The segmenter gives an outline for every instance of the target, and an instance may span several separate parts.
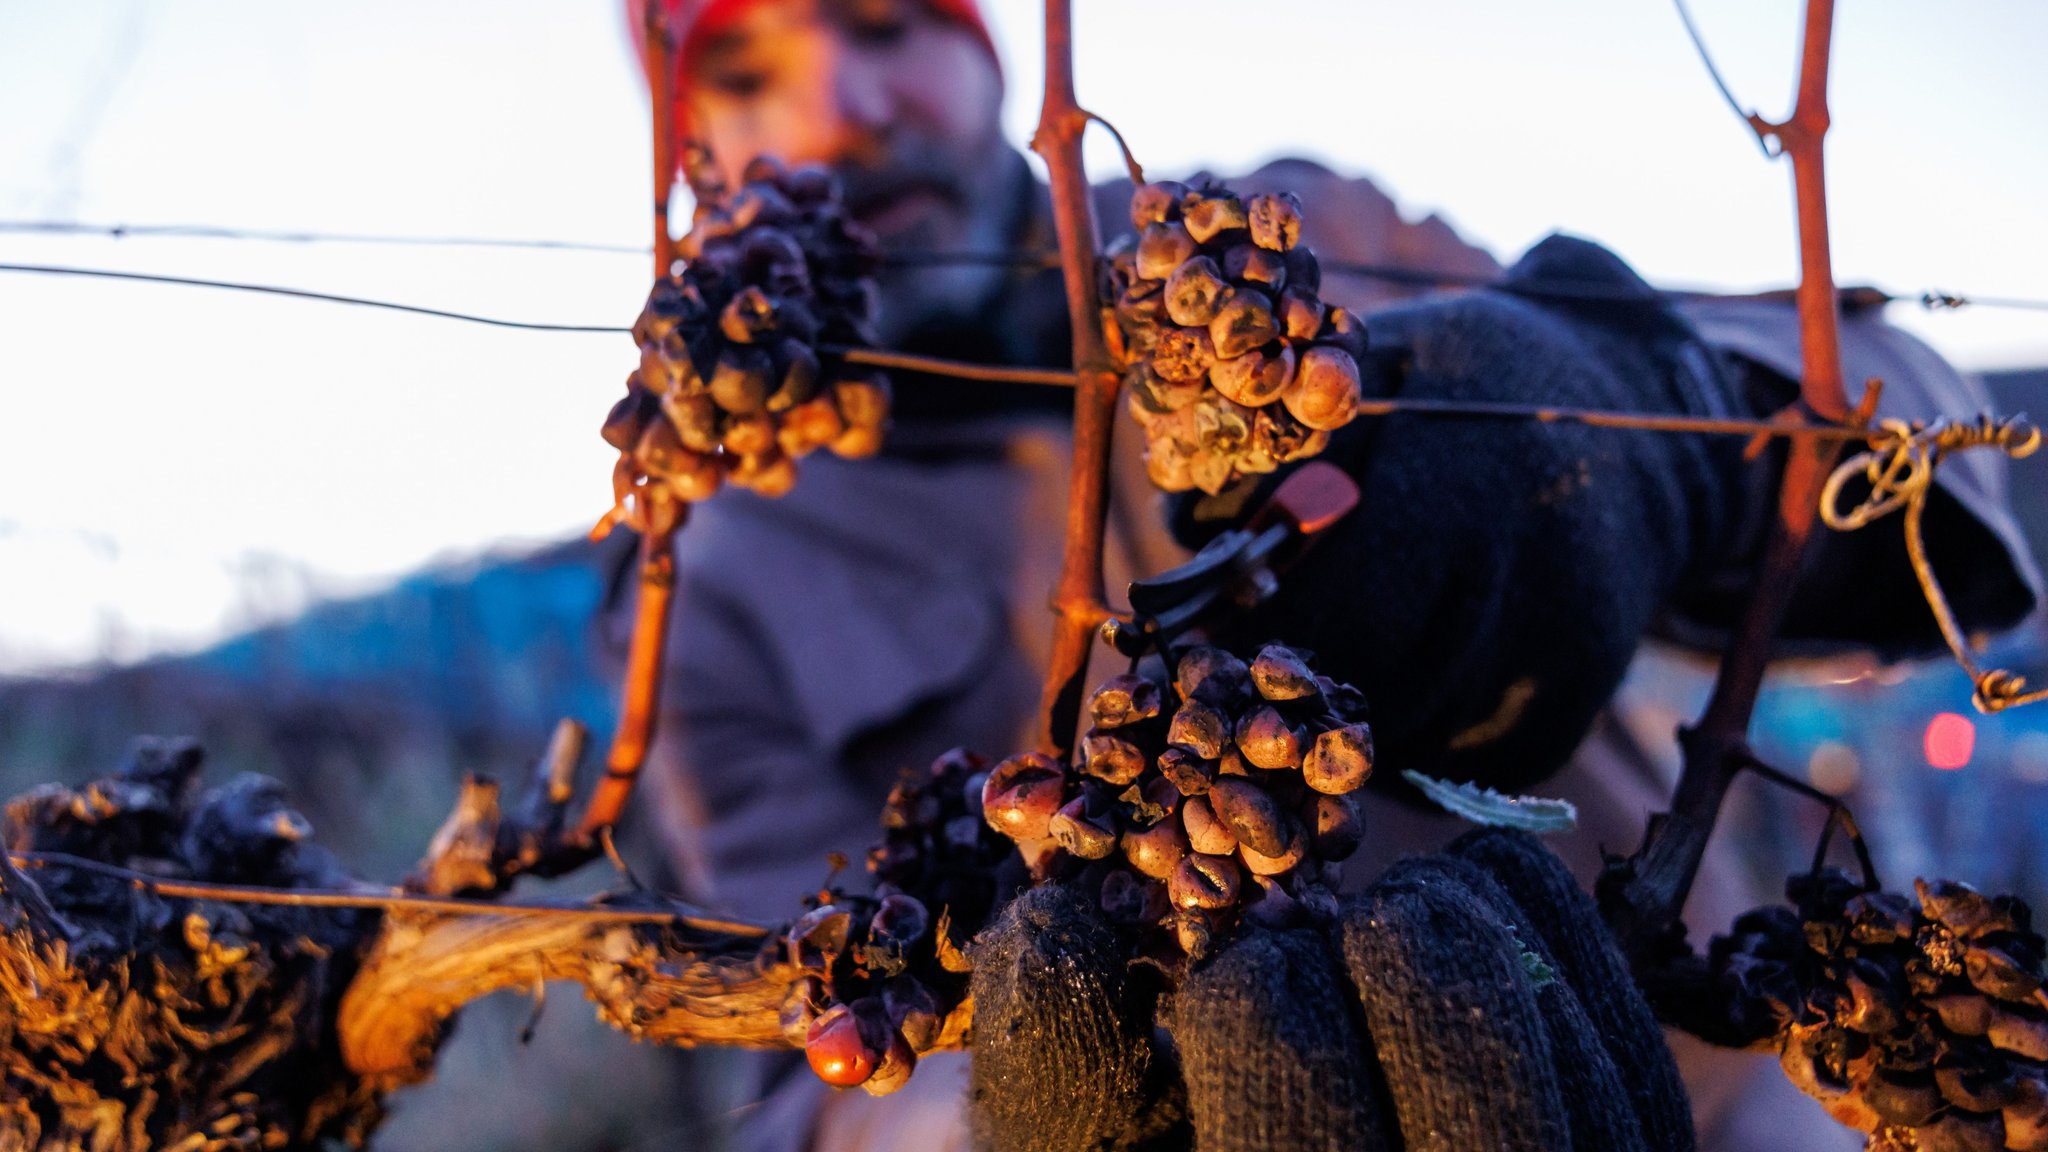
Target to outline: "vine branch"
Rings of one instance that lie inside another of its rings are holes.
[[[608,752],[605,772],[594,787],[574,839],[580,846],[592,846],[622,815],[654,735],[675,581],[671,537],[687,510],[662,489],[649,489],[637,498],[650,500],[649,522],[642,526],[638,559],[637,601],[623,687],[623,704],[619,724]]]
[[[671,275],[676,257],[676,244],[670,229],[669,214],[677,168],[676,151],[674,45],[662,13],[664,5],[651,1],[645,4],[645,62],[651,102],[653,181],[653,251],[656,280]]]
[[[1602,894],[1618,936],[1632,958],[1650,958],[1683,931],[1679,918],[1729,786],[1756,759],[1747,745],[1750,724],[1772,648],[1818,516],[1823,488],[1846,438],[1804,433],[1792,436],[1779,487],[1777,512],[1751,594],[1721,664],[1712,694],[1699,723],[1680,732],[1684,763],[1670,813],[1654,818],[1638,853],[1602,879]],[[1794,111],[1785,122],[1767,127],[1792,162],[1802,273],[1796,294],[1802,347],[1801,405],[1812,415],[1861,434],[1873,414],[1880,387],[1873,380],[1853,412],[1844,391],[1839,346],[1838,303],[1831,269],[1822,143],[1831,122],[1826,99],[1834,0],[1807,0],[1801,66]]]
[[[1097,282],[1098,236],[1080,145],[1091,115],[1078,105],[1074,85],[1070,0],[1045,0],[1046,73],[1041,117],[1031,145],[1047,164],[1072,336],[1072,358],[1078,380],[1073,423],[1073,450],[1061,571],[1053,594],[1054,642],[1040,706],[1040,742],[1043,749],[1063,757],[1072,747],[1090,651],[1098,628],[1108,618],[1102,572],[1111,440],[1120,379],[1105,342]]]
[[[588,853],[621,818],[654,735],[674,587],[671,537],[688,512],[664,492],[650,486],[635,498],[642,502],[636,612],[630,641],[619,726],[608,752],[605,773],[596,786],[570,844]],[[673,272],[677,249],[668,218],[678,169],[673,56],[676,48],[658,2],[645,4],[645,55],[651,104],[653,179],[653,245],[656,281],[667,279]]]

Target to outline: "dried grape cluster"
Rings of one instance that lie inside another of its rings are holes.
[[[1129,407],[1145,433],[1147,472],[1161,489],[1216,492],[1241,475],[1273,472],[1280,464],[1314,455],[1324,448],[1329,433],[1356,415],[1367,335],[1358,317],[1319,299],[1320,271],[1314,254],[1300,244],[1301,206],[1290,192],[1241,198],[1220,184],[1200,179],[1192,186],[1171,181],[1142,185],[1132,195],[1132,221],[1139,234],[1110,255],[1104,296],[1114,301],[1113,347],[1124,364]]]
[[[967,965],[952,934],[954,924],[971,930],[987,919],[1008,859],[1013,886],[1024,878],[1012,845],[985,826],[978,807],[986,760],[958,749],[942,756],[925,772],[906,772],[889,794],[882,817],[884,840],[869,853],[868,866],[878,880],[875,898],[832,895],[794,923],[784,936],[786,959],[808,973],[795,982],[782,1010],[782,1024],[790,1040],[803,1046],[814,1073],[838,1088],[859,1085],[875,1096],[893,1092],[907,1082],[919,1055],[938,1043],[947,1013],[966,995]],[[942,911],[935,924],[930,909]]]
[[[2048,995],[2043,989],[2044,944],[2023,901],[2008,896],[1988,897],[1961,883],[1919,881],[1915,898],[1864,889],[1838,871],[1794,878],[1787,891],[1797,909],[1779,906],[1749,911],[1709,947],[1709,965],[1740,1026],[1756,1037],[1776,1034],[1787,1075],[1843,1123],[1872,1134],[1871,1149],[2048,1151]]]
[[[878,452],[890,405],[886,377],[821,360],[820,345],[871,345],[879,251],[872,237],[846,214],[836,176],[819,165],[787,170],[771,159],[756,160],[745,169],[743,186],[728,196],[709,173],[708,157],[696,152],[688,162],[700,198],[695,223],[680,247],[687,262],[681,274],[658,280],[632,330],[642,358],[602,428],[604,439],[621,453],[613,480],[620,509],[630,495],[657,487],[684,504],[705,500],[727,481],[768,496],[782,496],[795,481],[795,460],[822,447],[849,458]]]
[[[356,887],[273,779],[248,773],[202,790],[200,748],[186,740],[138,740],[116,773],[73,787],[45,784],[7,802],[0,814],[0,841],[24,860],[0,859],[0,916],[8,934],[0,958],[0,1144],[10,1148],[176,1148],[196,1151],[361,1146],[380,1120],[389,1082],[349,1066],[333,1031],[340,1004],[378,935],[379,916],[373,910],[197,899],[148,890],[131,878],[328,890]]]
[[[1049,872],[1071,871],[1083,886],[1097,886],[1105,914],[1125,925],[1163,930],[1156,942],[1197,958],[1243,914],[1277,924],[1334,908],[1329,888],[1337,863],[1352,855],[1363,837],[1361,812],[1353,794],[1372,770],[1372,739],[1357,692],[1314,673],[1304,652],[1269,644],[1249,663],[1219,648],[1196,647],[1180,655],[1170,688],[1140,674],[1118,675],[1097,688],[1089,703],[1093,723],[1071,768],[1042,753],[1011,757],[990,770],[980,799],[987,824],[1025,846],[1047,841],[1057,849]]]

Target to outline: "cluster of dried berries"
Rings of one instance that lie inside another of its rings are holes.
[[[250,772],[202,790],[200,748],[187,740],[137,740],[117,772],[73,787],[44,784],[0,807],[0,845],[9,853],[46,854],[24,873],[0,861],[0,918],[7,926],[0,964],[0,1144],[10,1148],[178,1148],[193,1151],[362,1146],[382,1115],[382,1098],[393,1082],[350,1068],[334,1038],[339,1006],[379,934],[374,910],[187,898],[143,887],[133,877],[298,889],[365,889],[320,845],[277,781]]]
[[[731,195],[695,179],[701,199],[692,231],[681,243],[687,263],[680,275],[658,280],[632,332],[641,350],[640,365],[604,423],[603,438],[622,453],[613,480],[620,508],[631,494],[657,485],[685,505],[709,498],[725,481],[775,497],[794,484],[794,460],[822,447],[846,457],[865,457],[878,451],[890,404],[886,377],[820,361],[819,345],[870,346],[879,252],[872,237],[845,212],[836,176],[817,165],[790,170],[764,158],[747,166],[744,185]],[[698,156],[695,177],[709,168]]]
[[[802,1047],[816,1076],[835,1087],[860,1086],[873,1095],[889,1094],[907,1083],[920,1053],[937,1042],[943,1018],[937,998],[909,970],[914,953],[932,951],[931,917],[922,901],[897,892],[877,900],[843,896],[818,904],[787,929],[783,943],[787,961],[807,972],[794,983],[780,1013],[785,1037]]]
[[[945,1016],[965,996],[968,967],[951,932],[953,924],[972,929],[987,920],[1002,874],[1009,871],[1012,888],[1024,878],[1012,844],[986,827],[979,810],[986,760],[958,749],[942,756],[925,772],[907,771],[890,792],[883,814],[884,840],[869,852],[868,868],[878,879],[875,898],[835,896],[801,917],[784,936],[787,959],[808,972],[794,984],[781,1016],[787,1037],[803,1046],[814,1073],[836,1087],[859,1085],[875,1096],[893,1092],[907,1081],[919,1055],[938,1041]],[[930,908],[944,911],[938,924],[931,923]]]
[[[1012,842],[991,830],[982,818],[981,796],[988,759],[960,748],[940,756],[926,771],[906,770],[888,795],[881,818],[884,839],[869,851],[868,869],[876,878],[878,896],[901,892],[919,896],[929,907],[946,909],[952,922],[971,931],[988,920],[1002,882],[1013,888],[1026,879]]]
[[[1871,1149],[2048,1151],[2048,998],[2043,979],[2044,944],[2024,903],[2010,896],[1988,897],[1963,884],[1917,882],[1917,899],[1865,889],[1837,871],[1795,878],[1787,892],[1797,909],[1780,906],[1750,911],[1710,947],[1709,964],[1740,1018],[1761,1035],[1776,1033],[1786,1074],[1845,1124],[1872,1133]]]
[[[1241,475],[1273,472],[1282,463],[1318,454],[1331,431],[1351,421],[1360,401],[1360,363],[1367,347],[1364,326],[1354,314],[1320,301],[1320,271],[1314,255],[1300,244],[1300,203],[1289,193],[1241,198],[1219,184],[1203,181],[1191,187],[1174,181],[1142,185],[1133,193],[1132,218],[1138,237],[1110,255],[1104,296],[1114,301],[1113,345],[1125,367],[1130,409],[1146,434],[1148,472],[1155,483],[1170,492],[1198,488],[1213,494]]]
[[[1170,689],[1141,674],[1119,675],[1100,686],[1089,701],[1092,720],[1073,769],[1042,753],[1011,757],[991,770],[981,797],[986,823],[1023,845],[1048,840],[1058,852],[1047,872],[1073,871],[1082,885],[1098,885],[1103,909],[1112,919],[1131,926],[1160,928],[1180,951],[1197,958],[1244,913],[1270,923],[1291,923],[1305,911],[1334,911],[1329,889],[1337,864],[1354,853],[1364,834],[1360,810],[1353,795],[1372,771],[1372,741],[1357,691],[1315,674],[1303,652],[1269,644],[1249,663],[1218,648],[1198,647],[1181,654]]]

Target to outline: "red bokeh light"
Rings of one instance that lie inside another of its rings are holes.
[[[1946,770],[1960,769],[1968,764],[1974,749],[1975,731],[1973,723],[1962,715],[1944,712],[1935,716],[1927,727],[1924,737],[1924,747],[1927,760],[1934,768]]]

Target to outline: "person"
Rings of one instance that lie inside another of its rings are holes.
[[[862,860],[882,796],[899,771],[961,744],[998,756],[1032,746],[1067,467],[1067,393],[897,374],[892,434],[879,459],[807,458],[796,490],[777,502],[733,492],[701,506],[676,541],[678,608],[659,730],[646,775],[669,851],[693,896],[753,915],[776,916],[824,880],[829,853]],[[1356,635],[1394,635],[1354,670],[1394,747],[1452,775],[1531,781],[1579,802],[1584,830],[1557,848],[1587,884],[1607,849],[1633,847],[1646,814],[1667,804],[1671,785],[1617,716],[1596,717],[1644,632],[1656,625],[1697,643],[1726,628],[1769,507],[1761,466],[1744,465],[1733,446],[1528,426],[1504,435],[1400,420],[1376,435],[1362,420],[1329,453],[1362,481],[1366,506],[1300,578],[1321,607],[1267,619]],[[851,209],[891,253],[1049,251],[1055,246],[1046,194],[1000,129],[1001,67],[973,0],[655,0],[677,49],[677,118],[735,181],[755,155],[834,166]],[[1657,400],[1704,414],[1767,412],[1787,401],[1789,309],[1698,309],[1677,318],[1611,257],[1567,244],[1541,248],[1507,277],[1547,283],[1583,272],[1638,297],[1620,311],[1492,293],[1445,300],[1406,283],[1330,274],[1322,295],[1366,316],[1389,388],[1485,387],[1527,401],[1543,383],[1472,335],[1506,330],[1572,353],[1553,366],[1614,406],[1645,406],[1631,371],[1658,381]],[[970,262],[884,269],[879,337],[890,348],[966,360],[1052,367],[1067,362],[1069,333],[1057,273]],[[750,1086],[738,1143],[749,1148],[962,1147],[967,1140],[964,1062],[933,1058],[892,1098],[830,1093],[792,1059],[764,1063]],[[1285,188],[1304,200],[1304,240],[1328,263],[1396,265],[1458,280],[1503,277],[1501,265],[1434,216],[1411,221],[1373,184],[1293,160],[1231,182],[1248,193]],[[1705,1147],[1752,1148],[1722,1117],[1747,1112],[1746,1131],[1821,1149],[1853,1140],[1753,1059],[1695,1049],[1682,1054]],[[1993,471],[1945,477],[1952,548],[1979,577],[1968,614],[1979,623],[2010,623],[2030,604],[2038,578],[2018,555]],[[1166,533],[1125,424],[1111,484],[1109,587],[1167,568],[1186,554]],[[1963,392],[1955,375],[1898,332],[1867,318],[1849,353],[1851,379],[1880,359],[1889,412],[1930,416]],[[1790,628],[1809,639],[1909,648],[1927,640],[1893,583],[1874,580],[1853,614],[1816,584],[1803,593]],[[1446,821],[1381,798],[1369,817],[1381,830],[1350,874],[1371,877],[1402,852],[1436,849],[1453,835]],[[1706,931],[1776,894],[1745,885],[1734,861],[1711,856],[1692,910]],[[1622,549],[1545,564],[1570,533]],[[1822,567],[1882,570],[1853,544],[1827,550]],[[1418,481],[1456,457],[1477,493]],[[1114,231],[1130,189],[1101,189],[1097,217]],[[1504,578],[1547,593],[1500,612]],[[1181,505],[1183,536],[1201,538],[1202,501]],[[1477,491],[1537,476],[1553,484]],[[1415,671],[1424,638],[1438,661]],[[1502,489],[1536,497],[1501,506]]]

